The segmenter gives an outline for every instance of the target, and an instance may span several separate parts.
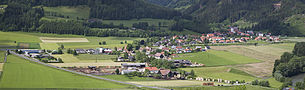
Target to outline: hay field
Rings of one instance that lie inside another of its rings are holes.
[[[40,37],[41,41],[45,43],[56,43],[71,42],[90,42],[85,38],[62,38],[48,37]]]
[[[283,44],[275,44],[260,46],[215,46],[211,47],[212,49],[217,50],[223,51],[223,50],[227,51],[241,55],[257,59],[262,61],[264,62],[258,63],[247,64],[241,65],[236,65],[232,67],[234,67],[244,71],[258,77],[266,77],[271,76],[273,68],[274,61],[277,59],[279,59],[283,52],[291,52],[294,46],[294,43],[285,43]]]

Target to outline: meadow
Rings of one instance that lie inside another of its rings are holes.
[[[180,69],[185,70],[189,72],[192,70],[194,70],[196,75],[199,77],[210,78],[218,79],[216,78],[218,78],[226,80],[240,80],[238,81],[245,80],[247,82],[252,81],[256,79],[257,79],[257,78],[245,73],[245,72],[240,71],[236,72],[237,71],[229,67],[203,67],[201,68],[182,68]]]
[[[204,81],[187,80],[165,80],[163,81],[129,81],[127,82],[143,85],[153,86],[164,87],[175,87],[190,86],[201,86]]]
[[[206,52],[191,53],[183,54],[179,54],[179,57],[173,59],[181,59],[190,60],[190,61],[199,63],[204,64],[207,66],[217,66],[230,65],[239,64],[256,63],[261,61],[251,58],[237,54],[226,51],[219,51],[213,50],[209,50]]]
[[[275,60],[280,58],[281,55],[285,52],[292,52],[292,51],[294,47],[294,43],[284,43],[282,44],[272,44],[256,46],[240,46],[242,45],[236,46],[215,46],[211,47],[213,50],[226,51],[237,54],[243,56],[254,58],[258,60],[260,60],[263,62],[257,63],[246,64],[240,65],[236,65],[233,67],[238,68],[252,75],[259,77],[267,77],[271,76],[273,68],[273,65]]]
[[[51,68],[27,61],[18,57],[11,55],[8,57],[8,61],[9,62],[4,65],[4,71],[1,79],[0,86],[2,88],[122,88],[120,89],[130,87],[129,85],[125,85],[107,81],[95,79],[70,73],[52,68]]]
[[[73,7],[65,6],[61,6],[57,7],[43,7],[44,10],[46,15],[49,16],[50,16],[50,13],[56,13],[56,15],[64,15],[65,17],[69,16],[69,18],[78,19],[76,18],[83,19],[87,19],[89,18],[89,14],[90,8],[87,6],[77,6]]]

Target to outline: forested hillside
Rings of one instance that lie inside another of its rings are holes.
[[[264,31],[271,32],[277,35],[297,35],[299,30],[290,27],[289,24],[285,24],[284,21],[287,17],[298,14],[304,14],[305,12],[305,0],[200,0],[200,2],[198,3],[193,5],[183,12],[185,14],[190,14],[197,20],[203,24],[219,23],[223,23],[224,21],[228,21],[231,23],[238,22],[236,21],[242,20],[248,22],[254,22],[258,23],[258,24],[248,27],[247,29],[260,31]]]
[[[177,9],[175,10],[180,10],[182,11],[186,9],[192,5],[198,2],[200,0],[145,0],[148,2],[158,5],[167,7]]]

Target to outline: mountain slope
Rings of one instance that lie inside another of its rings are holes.
[[[225,21],[229,21],[231,23],[238,22],[236,21],[243,20],[249,22],[255,22],[259,23],[254,26],[249,27],[250,29],[254,29],[260,31],[265,31],[274,33],[278,35],[282,34],[283,35],[293,35],[297,34],[299,30],[292,28],[288,25],[284,23],[285,18],[289,17],[296,14],[304,14],[305,12],[305,0],[200,0],[200,2],[196,4],[193,5],[183,12],[185,14],[190,14],[194,17],[196,21],[200,22],[203,24],[217,23],[221,23]]]

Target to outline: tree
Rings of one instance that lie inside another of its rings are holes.
[[[99,46],[100,45],[103,43],[99,42]]]
[[[118,76],[120,73],[119,69],[115,69],[117,70],[115,71]]]
[[[297,42],[295,45],[293,52],[294,55],[301,56],[305,56],[305,42]]]
[[[60,48],[63,49],[64,49],[64,45],[62,43]]]
[[[296,88],[300,89],[304,89],[305,86],[304,85],[302,82],[297,82],[296,84]]]
[[[73,52],[70,48],[68,48],[67,53],[70,54]]]
[[[102,45],[106,45],[106,41],[101,42],[104,44]]]
[[[125,52],[124,55],[124,59],[128,59],[128,55],[129,57],[128,53]]]
[[[125,44],[122,42],[120,42],[120,44]]]
[[[127,41],[125,39],[125,44],[127,44]]]
[[[193,79],[195,77],[195,73],[193,69],[192,69],[190,73],[190,75]]]
[[[73,50],[73,55],[76,56],[79,54],[75,51],[77,50]]]
[[[63,54],[63,53],[62,49],[58,49],[58,53],[56,54]]]
[[[59,63],[63,63],[63,62],[61,58],[59,58],[57,59]]]
[[[128,44],[126,48],[128,51],[132,51],[133,49],[133,48],[132,44]]]

